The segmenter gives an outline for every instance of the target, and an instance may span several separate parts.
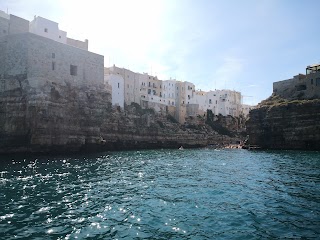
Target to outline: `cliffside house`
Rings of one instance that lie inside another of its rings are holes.
[[[62,84],[68,84],[78,86],[86,86],[103,84],[104,57],[100,55],[88,51],[88,39],[83,42],[76,40],[67,38],[67,32],[59,30],[58,23],[39,17],[35,17],[33,21],[31,22],[21,18],[1,12],[0,17],[0,76],[1,82],[0,91],[10,88],[14,88],[19,85],[17,81],[23,80],[27,80],[31,87],[38,87],[48,82],[52,82]]]
[[[273,83],[273,93],[283,98],[288,99],[307,99],[320,98],[320,64],[314,64],[306,67],[306,74],[299,74],[290,79],[285,80],[276,82]]]

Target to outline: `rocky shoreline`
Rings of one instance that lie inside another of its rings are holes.
[[[242,137],[235,132],[239,129],[238,121],[231,119],[218,119],[210,120],[210,125],[206,124],[203,118],[189,119],[186,124],[182,125],[174,121],[166,114],[157,114],[151,109],[143,109],[137,104],[126,106],[124,110],[116,107],[111,107],[111,95],[102,87],[77,87],[66,84],[60,85],[50,82],[45,82],[36,88],[30,87],[28,80],[21,79],[1,80],[6,86],[0,94],[0,153],[24,153],[28,152],[41,153],[49,153],[91,151],[127,150],[138,149],[175,148],[181,147],[192,148],[205,147],[209,145],[225,145],[235,141],[239,141]],[[217,132],[217,125],[221,129],[229,128],[231,134],[224,135]]]

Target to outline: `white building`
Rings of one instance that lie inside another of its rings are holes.
[[[253,109],[253,106],[244,104],[242,104],[241,109],[241,114],[246,117],[247,116],[248,116],[251,109]]]
[[[122,76],[121,75],[111,74],[106,74],[104,77],[104,79],[105,83],[109,84],[111,87],[112,105],[116,106],[120,106],[122,109],[124,106],[124,80]]]
[[[164,104],[170,106],[175,106],[175,91],[176,81],[174,80],[166,80],[162,81],[162,96],[164,100]]]
[[[67,42],[67,32],[60,30],[57,23],[53,21],[43,18],[39,16],[37,17],[35,16],[33,20],[30,23],[29,28],[30,32],[56,41],[59,42],[66,44]]]
[[[59,24],[53,21],[43,18],[39,16],[35,16],[33,20],[30,22],[29,27],[29,31],[40,36],[48,38],[58,42],[70,45],[79,48],[86,50],[88,50],[88,40],[83,41],[72,39],[67,37],[67,32],[63,31],[59,29]]]

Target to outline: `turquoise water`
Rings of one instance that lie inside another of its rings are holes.
[[[297,152],[289,151],[267,152],[257,152],[242,150],[199,150],[157,150],[118,152],[67,157],[1,157],[0,176],[0,239],[224,239],[268,239],[283,238],[306,239],[320,239],[320,152]]]

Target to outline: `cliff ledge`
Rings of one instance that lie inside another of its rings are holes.
[[[256,109],[250,110],[249,119],[246,124],[249,137],[248,144],[257,145],[264,149],[290,149],[313,150],[320,150],[320,99],[306,100],[288,100],[282,99],[278,96],[273,95],[268,99],[260,103]]]
[[[102,87],[78,87],[67,84],[58,84],[51,82],[44,82],[39,86],[33,88],[23,76],[21,78],[9,79],[3,79],[0,94],[0,153],[31,152],[71,152],[93,150],[97,151],[110,150],[157,148],[202,147],[212,144],[216,145],[230,142],[235,139],[232,134],[222,135],[204,122],[204,118],[196,118],[184,125],[177,124],[173,118],[167,115],[156,114],[150,109],[143,109],[137,104],[126,106],[125,110],[111,106],[111,95]]]

